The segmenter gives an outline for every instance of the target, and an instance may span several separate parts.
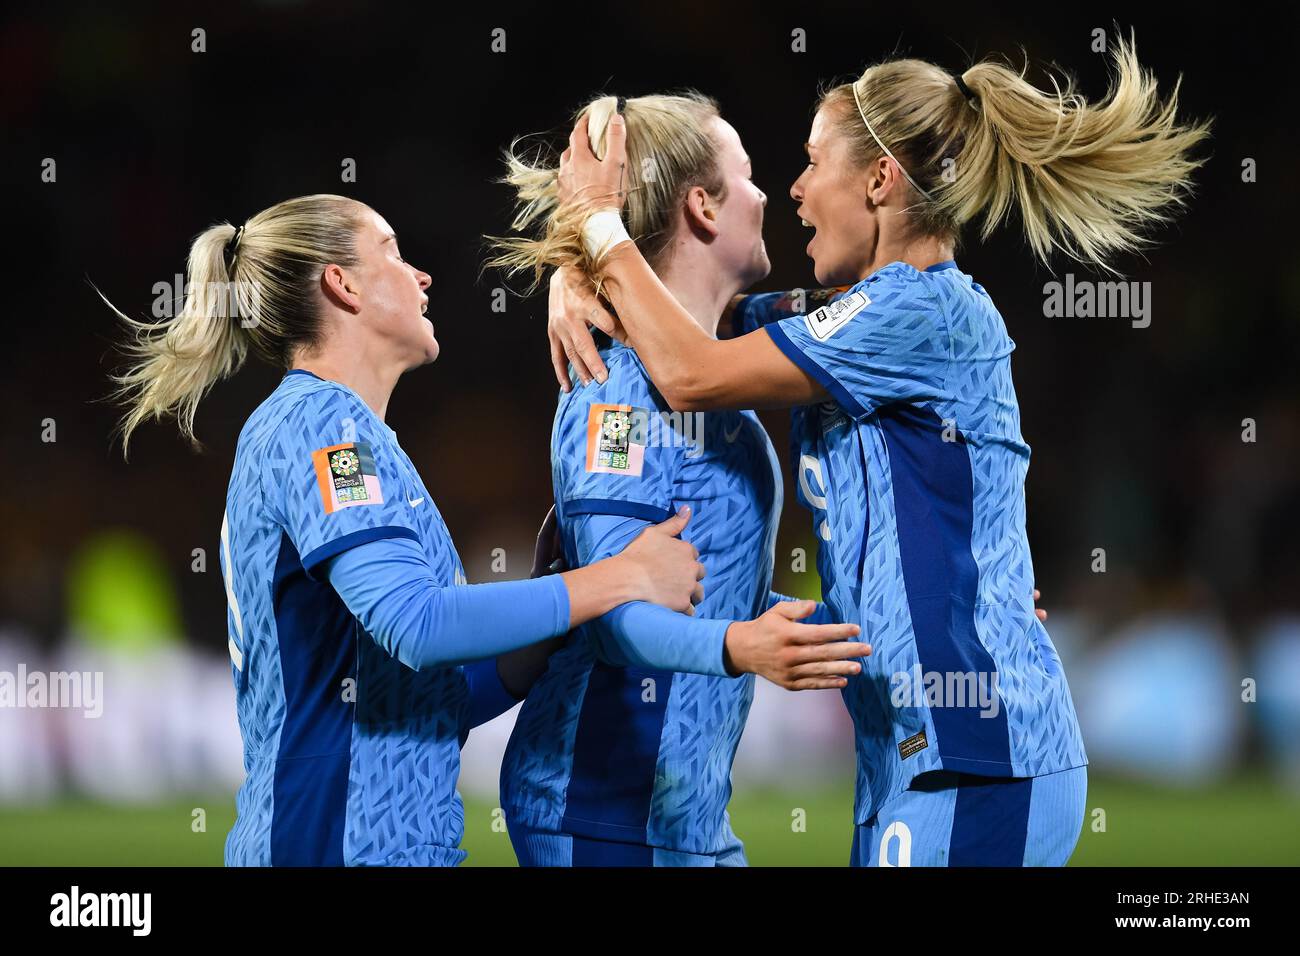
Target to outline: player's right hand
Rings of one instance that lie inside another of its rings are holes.
[[[645,529],[617,556],[624,560],[634,594],[632,599],[655,603],[676,611],[694,614],[694,605],[703,600],[703,587],[700,582],[705,576],[705,568],[698,560],[698,551],[692,544],[677,537],[685,527],[690,517],[690,508],[684,505],[672,518]]]
[[[861,665],[856,659],[871,654],[871,645],[849,641],[861,632],[857,624],[804,625],[797,622],[815,612],[816,601],[789,601],[778,603],[757,619],[745,622],[734,622],[727,630],[725,644],[728,669],[736,673],[755,673],[788,690],[833,689],[846,687],[847,677],[860,673]]]
[[[598,157],[591,142],[588,126],[588,114],[585,110],[578,118],[570,135],[569,146],[562,155],[557,175],[560,195],[565,202],[579,202],[594,209],[605,208],[622,209],[626,199],[627,182],[626,125],[624,117],[617,114],[610,116],[605,131],[603,145],[603,156]]]

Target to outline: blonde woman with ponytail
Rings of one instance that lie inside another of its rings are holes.
[[[402,259],[396,235],[380,214],[352,198],[318,195],[287,200],[259,213],[239,227],[215,225],[197,237],[190,252],[185,303],[175,319],[146,324],[127,319],[133,365],[116,380],[128,410],[122,424],[124,449],[139,423],[173,414],[191,441],[196,407],[210,387],[239,368],[249,351],[286,372],[276,390],[250,415],[239,436],[220,534],[231,661],[247,776],[237,796],[237,819],[225,845],[228,865],[456,865],[462,858],[463,807],[455,788],[461,747],[470,729],[513,706],[542,671],[557,636],[628,601],[654,602],[666,614],[690,611],[703,596],[696,550],[678,537],[690,512],[668,516],[604,562],[531,580],[469,585],[443,518],[384,416],[400,375],[436,360],[440,348],[426,313],[431,276]],[[708,633],[691,646],[690,662],[720,675],[782,645],[777,637],[683,616]],[[681,648],[654,646],[644,652],[666,666],[686,664]],[[538,547],[538,565],[550,560],[550,530],[545,528]]]
[[[753,678],[735,680],[683,668],[652,668],[646,660],[611,661],[607,646],[630,635],[646,642],[679,640],[666,616],[623,607],[576,630],[532,690],[515,724],[502,764],[501,801],[518,861],[524,866],[745,866],[743,845],[730,826],[731,767],[752,700]],[[820,643],[857,633],[854,625],[831,625],[824,606],[791,600],[770,590],[776,532],[783,496],[778,457],[754,413],[735,411],[673,417],[632,349],[610,340],[602,351],[610,373],[600,386],[560,395],[550,442],[556,511],[565,558],[572,567],[598,562],[678,506],[691,507],[692,524],[683,535],[698,546],[711,583],[700,613],[717,619],[756,618],[733,628],[766,627],[802,637],[810,664],[781,684],[789,689],[843,688],[868,648],[853,642]],[[765,277],[770,267],[762,233],[766,197],[756,185],[740,137],[709,98],[690,91],[625,100],[630,163],[654,162],[656,175],[628,200],[627,212],[642,254],[701,331],[712,334],[733,295]],[[558,217],[555,165],[522,157],[509,151],[506,181],[517,193],[516,230],[537,224],[540,235],[495,240],[499,255],[488,264],[540,278],[546,263],[577,248]],[[585,111],[599,122],[614,114],[617,99],[603,96]]]
[[[850,286],[839,300],[803,315],[785,312],[772,294],[743,302],[735,315],[738,337],[719,341],[694,326],[629,239],[619,211],[639,184],[625,156],[626,127],[617,116],[603,130],[580,118],[558,176],[563,201],[553,245],[574,250],[552,279],[551,349],[574,360],[581,378],[601,377],[585,322],[600,306],[591,289],[594,279],[666,402],[677,410],[795,406],[797,496],[813,512],[824,597],[834,619],[859,623],[873,651],[843,693],[856,729],[858,763],[852,860],[855,865],[1062,865],[1069,859],[1081,828],[1086,792],[1086,755],[1061,662],[1032,606],[1033,569],[1025,527],[1024,486],[1028,462],[1010,370],[1011,338],[989,294],[953,261],[960,230],[976,219],[984,237],[1015,212],[1035,256],[1043,262],[1053,250],[1100,268],[1146,242],[1145,233],[1184,203],[1207,125],[1178,122],[1175,92],[1163,101],[1129,41],[1113,46],[1114,80],[1105,101],[1089,104],[1069,86],[1045,93],[999,62],[985,60],[955,75],[915,58],[885,61],[821,96],[806,146],[810,163],[791,188],[819,284]]]

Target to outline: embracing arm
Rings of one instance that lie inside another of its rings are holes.
[[[720,341],[703,331],[654,274],[633,243],[625,241],[602,261],[605,271],[603,290],[617,311],[621,329],[669,406],[678,412],[731,408],[784,408],[825,400],[825,388],[784,354],[766,332],[760,331]],[[549,320],[552,360],[561,389],[570,390],[566,361],[572,363],[584,385],[593,377],[603,382],[605,370],[587,325],[596,314],[613,323],[586,276],[575,267],[563,267],[553,274],[550,287]]]
[[[358,545],[329,560],[328,579],[353,615],[388,653],[414,669],[489,658],[562,633],[631,600],[649,599],[684,611],[703,596],[697,580],[703,575],[693,547],[675,537],[686,526],[689,510],[648,528],[619,554],[576,570],[531,580],[440,586],[421,544],[408,538],[385,538]]]
[[[767,333],[761,331],[721,341],[708,335],[666,289],[632,242],[625,242],[615,247],[602,262],[605,272],[603,291],[614,306],[628,338],[667,402],[679,412],[727,408],[777,408],[814,403],[828,397],[823,387],[784,354]]]
[[[810,601],[796,601],[771,593],[765,613],[753,620],[733,621],[688,617],[654,605],[637,602],[623,605],[601,618],[598,626],[590,629],[599,655],[609,663],[720,676],[754,673],[790,690],[844,687],[844,677],[860,670],[850,659],[870,653],[869,646],[853,641],[859,630],[855,625],[833,624],[823,606]],[[594,558],[617,551],[645,523],[637,519],[614,515],[587,514],[575,516],[574,536],[579,555]]]
[[[736,676],[738,672],[728,670],[725,649],[726,635],[732,621],[691,617],[643,602],[631,602],[611,611],[601,619],[606,625],[599,630],[598,653],[609,664],[695,673],[713,676]]]
[[[636,247],[618,227],[610,238],[594,242],[601,254],[587,253],[591,261],[599,260],[602,293],[613,307],[624,334],[669,405],[676,410],[782,407],[812,403],[827,397],[820,383],[790,360],[764,332],[721,341],[707,334],[664,286]],[[606,132],[604,160],[598,160],[591,149],[585,116],[574,126],[558,178],[573,185],[561,189],[561,201],[583,195],[587,208],[622,207],[626,128],[621,116],[612,117]],[[587,331],[587,317],[600,316],[605,310],[590,290],[582,288],[582,273],[575,266],[557,271],[551,285],[551,308],[556,305],[557,283],[575,292],[573,315],[578,326],[559,349],[552,340],[552,358],[559,374],[560,354],[582,358],[595,351]],[[599,233],[600,216],[584,221],[584,244],[593,249],[585,234],[591,226]]]
[[[643,602],[632,602],[618,607],[602,616],[588,632],[593,638],[598,655],[606,662],[618,666],[635,666],[729,677],[725,662],[724,645],[730,621],[695,618]],[[598,561],[620,552],[648,523],[644,520],[620,515],[580,514],[570,519],[579,562]]]
[[[570,609],[568,593],[559,575],[529,580],[445,586],[438,585],[422,545],[408,538],[377,540],[351,548],[330,561],[328,579],[352,614],[383,649],[410,668],[452,665],[493,657],[564,632],[569,627]]]

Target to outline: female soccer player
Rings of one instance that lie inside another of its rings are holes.
[[[606,649],[614,634],[627,640],[673,640],[674,623],[691,620],[654,608],[630,606],[596,619],[577,631],[530,692],[514,728],[503,763],[500,794],[516,855],[523,865],[745,865],[744,852],[727,819],[731,766],[753,695],[753,678],[734,680],[709,672],[703,659],[687,667],[656,669],[644,660],[613,660]],[[767,434],[752,411],[673,416],[632,350],[615,341],[603,352],[611,374],[603,384],[561,396],[551,439],[556,512],[570,567],[601,561],[682,503],[693,509],[687,534],[710,571],[710,588],[698,611],[706,617],[796,619],[814,613],[814,602],[795,603],[770,591],[777,526],[783,494],[778,463]],[[626,101],[631,163],[656,162],[653,182],[629,195],[627,213],[644,255],[698,328],[711,335],[731,297],[767,275],[770,267],[761,232],[766,196],[755,186],[740,138],[706,96],[645,96]],[[514,226],[541,225],[541,238],[500,240],[504,254],[490,264],[538,274],[555,252],[546,238],[557,197],[556,170],[509,155],[508,181],[516,188],[521,212]],[[858,663],[829,661],[820,676],[786,684],[792,688],[842,687]],[[615,98],[606,96],[588,107],[592,123],[603,126],[615,109]],[[862,644],[842,644],[825,649],[843,659],[863,654]],[[822,606],[809,621],[829,621]]]
[[[576,126],[560,177],[568,200],[554,230],[558,243],[579,236],[578,261],[612,303],[628,337],[669,407],[680,410],[796,406],[798,497],[813,512],[825,598],[835,619],[859,622],[874,652],[843,693],[857,730],[858,774],[852,861],[858,865],[1060,865],[1068,860],[1080,830],[1086,791],[1086,758],[1061,662],[1031,607],[1033,574],[1024,521],[1024,483],[1030,450],[1022,439],[1009,359],[1013,345],[991,298],[952,260],[960,226],[982,212],[986,236],[1015,206],[1035,255],[1044,260],[1053,247],[1097,266],[1141,242],[1140,230],[1183,199],[1195,161],[1188,154],[1207,128],[1176,123],[1176,95],[1163,105],[1128,42],[1115,45],[1116,80],[1106,103],[1090,105],[1071,91],[1046,95],[1000,63],[984,61],[955,76],[930,63],[909,59],[882,62],[821,97],[806,146],[811,162],[790,190],[804,225],[816,230],[807,248],[820,284],[853,283],[836,304],[769,323],[761,333],[719,342],[697,329],[627,236],[617,211],[638,183],[627,174],[624,124],[610,124],[601,160],[592,154],[584,121]],[[571,273],[554,281],[559,307],[554,347],[576,357],[591,351],[584,320],[598,304],[589,291],[579,295]]]
[[[544,664],[536,655],[495,658],[562,633],[630,601],[652,601],[681,612],[702,600],[702,569],[692,545],[676,539],[690,512],[669,516],[604,562],[535,580],[469,585],[443,519],[384,416],[398,377],[438,358],[439,346],[425,313],[430,276],[402,260],[393,230],[373,209],[348,198],[320,195],[287,200],[257,214],[242,226],[215,225],[198,236],[190,252],[185,306],[176,319],[153,324],[133,322],[135,365],[117,380],[131,408],[123,420],[124,449],[139,422],[173,412],[190,439],[195,408],[209,387],[238,368],[249,350],[287,371],[278,387],[250,416],[239,437],[221,532],[221,555],[228,602],[229,643],[248,776],[237,797],[238,817],[226,844],[227,864],[455,864],[462,860],[463,808],[455,787],[461,747],[470,728],[513,706]],[[684,662],[682,645],[663,642],[636,648],[663,666],[699,665],[720,674],[758,670],[777,679],[799,679],[818,629],[770,619],[735,625],[682,616],[682,635],[698,641]]]

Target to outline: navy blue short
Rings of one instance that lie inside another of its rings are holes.
[[[1030,778],[997,778],[937,770],[917,777],[909,789],[885,803],[869,821],[855,828],[851,860],[852,866],[1063,866],[1070,858],[1082,828],[1086,807],[1086,766]]]

